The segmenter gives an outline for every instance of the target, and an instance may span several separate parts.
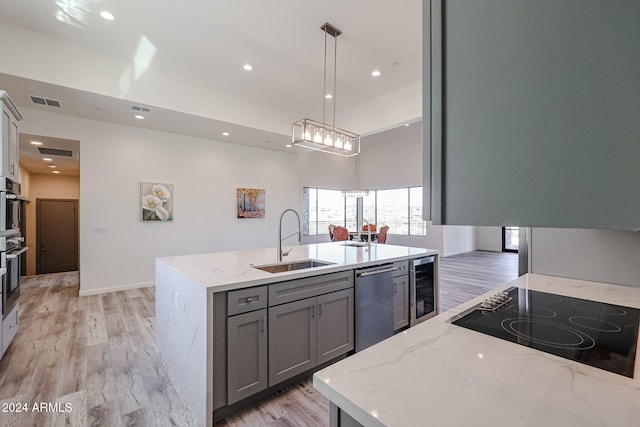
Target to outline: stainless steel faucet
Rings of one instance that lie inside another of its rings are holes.
[[[302,241],[301,240],[301,225],[299,216],[297,212],[293,209],[286,209],[281,215],[279,223],[279,232],[278,249],[278,253],[277,258],[278,262],[282,262],[283,255],[285,256],[289,254],[290,250],[283,254],[282,246],[282,242],[290,237],[295,236],[293,235],[298,234],[298,242]],[[288,212],[292,212],[296,215],[297,219],[298,226],[298,230],[297,232],[283,238],[282,235],[282,220],[284,216]]]

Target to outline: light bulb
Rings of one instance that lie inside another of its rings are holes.
[[[328,133],[324,140],[324,144],[328,146],[332,146],[333,144],[333,140],[330,133]]]
[[[322,136],[319,130],[316,130],[313,140],[314,142],[318,143],[322,143]]]
[[[350,141],[348,139],[344,144],[344,149],[347,151],[351,151],[352,149],[352,145]]]
[[[309,131],[308,130],[304,133],[303,140],[311,140],[311,135]]]
[[[337,148],[338,148],[342,149],[344,144],[341,136],[337,136],[334,146]]]

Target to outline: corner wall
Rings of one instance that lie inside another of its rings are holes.
[[[302,204],[296,155],[168,133],[55,114],[22,108],[21,132],[79,140],[81,156],[80,191],[80,265],[81,295],[111,291],[153,284],[155,257],[274,246],[274,261],[279,216],[285,208],[300,209]],[[140,181],[170,183],[174,184],[174,220],[169,222],[142,223],[140,219]],[[266,211],[264,219],[236,219],[236,191],[237,187],[262,188],[266,190]],[[93,234],[94,227],[108,227],[109,235]]]
[[[558,276],[593,281],[640,287],[640,231],[614,230],[533,228],[531,238],[531,272],[541,274]]]

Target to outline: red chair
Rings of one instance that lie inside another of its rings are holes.
[[[328,226],[329,232],[330,241],[334,241],[334,230],[336,226],[332,224],[331,224]]]
[[[335,226],[333,232],[334,230],[334,241],[344,241],[349,240],[349,234],[348,230],[344,227],[339,226]]]
[[[384,226],[382,228],[381,226],[378,236],[377,244],[378,243],[384,244],[386,242],[387,234],[389,227],[390,226]]]

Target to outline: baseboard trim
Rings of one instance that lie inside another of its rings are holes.
[[[145,282],[132,284],[128,284],[112,287],[96,289],[84,290],[82,289],[82,285],[78,296],[86,296],[106,293],[120,291],[135,289],[153,286],[156,285],[154,281],[150,282]]]

